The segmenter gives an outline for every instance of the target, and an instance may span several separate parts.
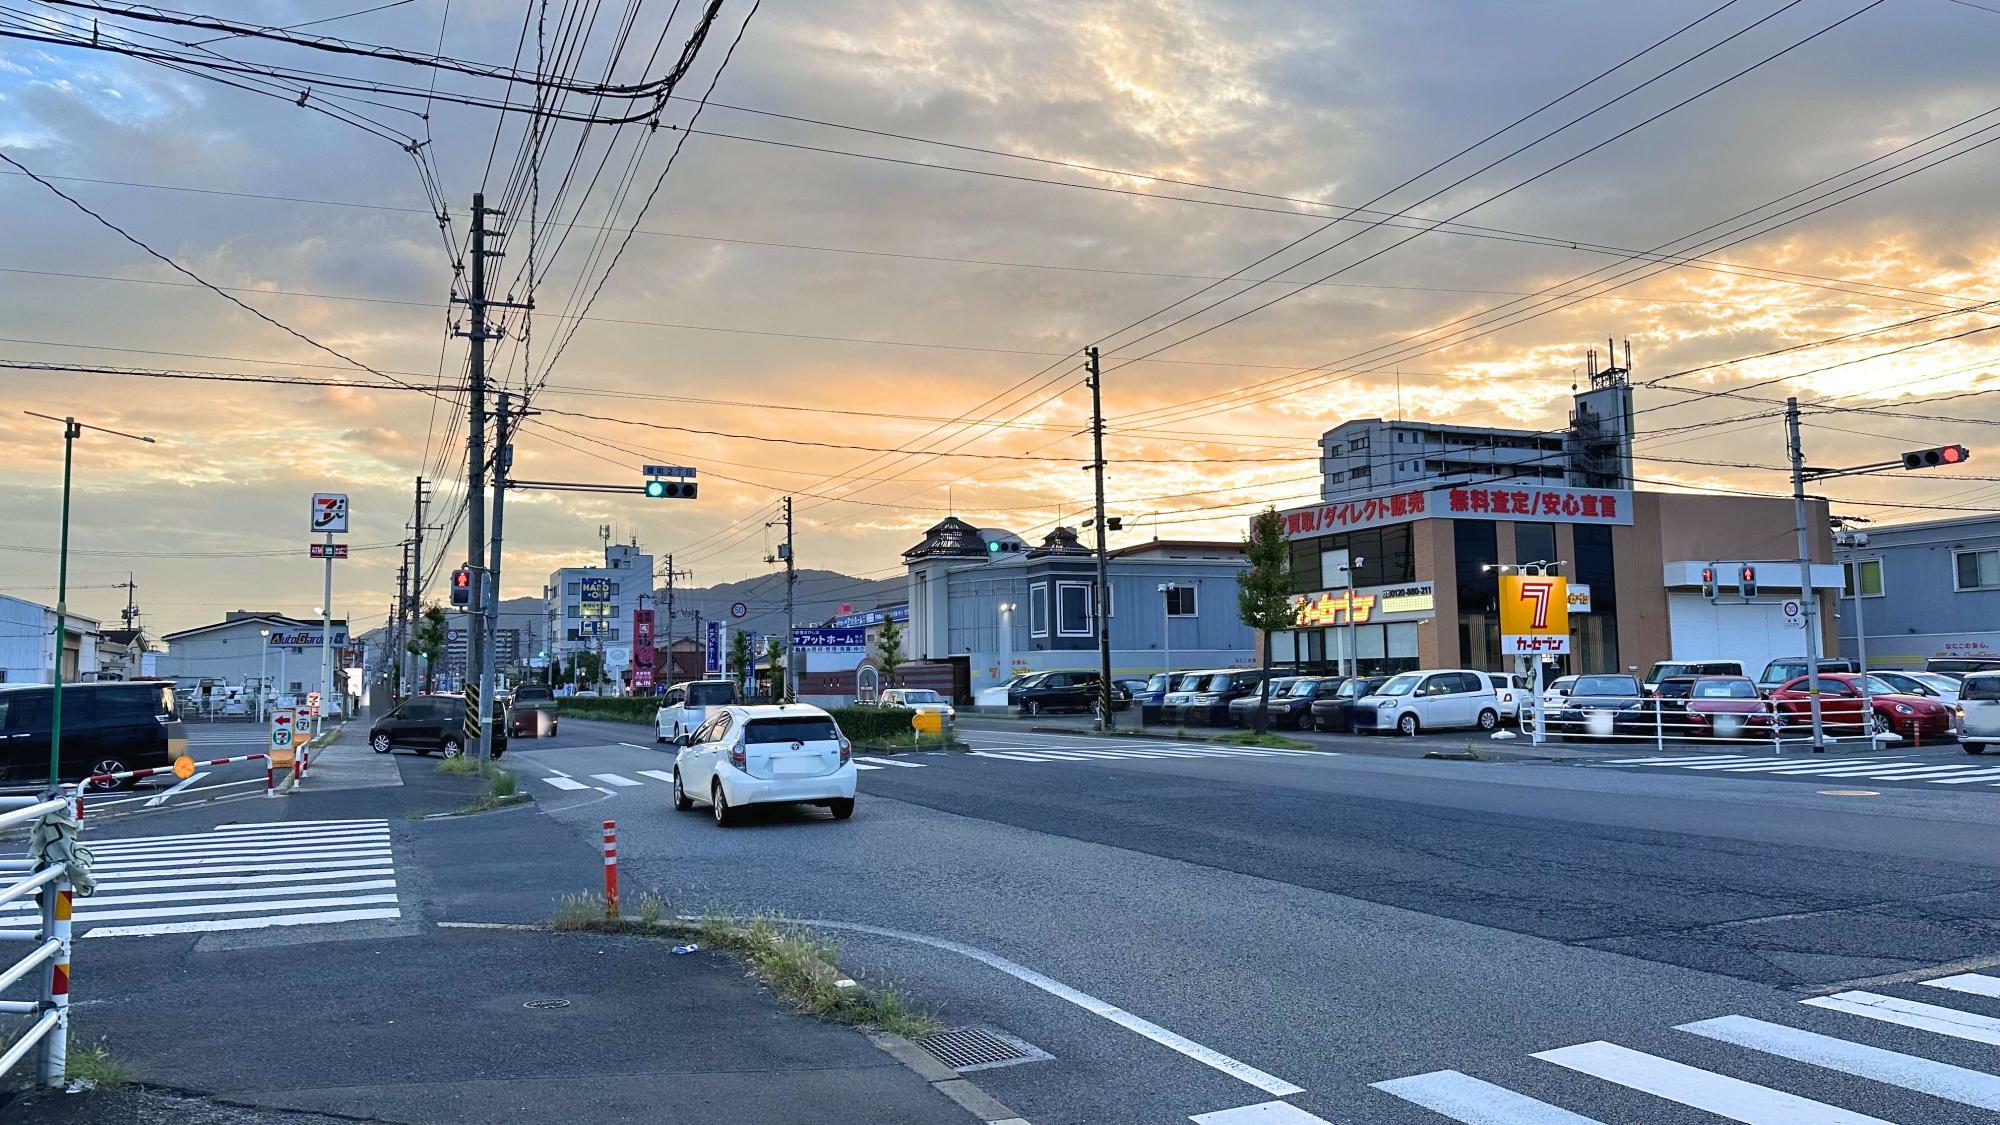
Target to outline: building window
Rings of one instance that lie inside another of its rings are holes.
[[[570,641],[577,641],[580,639],[579,632],[577,629],[567,629],[567,639]]]
[[[576,581],[569,581],[566,586],[566,593],[571,596],[576,596],[580,594],[580,582]]]
[[[570,619],[575,619],[580,617],[580,606],[576,604],[569,604],[566,609],[566,617]]]
[[[1882,561],[1879,557],[1842,562],[1843,574],[1842,598],[1853,598],[1857,589],[1857,576],[1861,595],[1867,597],[1883,597]]]
[[[1048,601],[1048,587],[1046,583],[1037,583],[1030,588],[1030,637],[1041,638],[1048,635],[1049,606]]]
[[[1988,549],[1982,550],[1956,552],[1954,557],[1956,570],[1956,589],[1961,591],[1983,589],[2000,588],[2000,550]]]
[[[1059,636],[1093,636],[1093,623],[1091,619],[1091,588],[1089,584],[1080,582],[1057,582],[1057,623]]]
[[[610,594],[613,598],[617,598],[620,594],[620,583],[611,583],[609,589]]]
[[[1196,587],[1175,585],[1168,588],[1165,593],[1166,616],[1171,617],[1194,617],[1198,615]]]
[[[1370,446],[1370,438],[1366,435],[1349,440],[1347,448],[1348,452],[1352,453],[1368,449]]]

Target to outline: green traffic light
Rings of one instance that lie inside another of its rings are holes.
[[[664,498],[666,494],[666,485],[664,481],[656,480],[649,480],[645,486],[645,493],[650,498]]]

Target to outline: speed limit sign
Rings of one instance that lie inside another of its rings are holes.
[[[1783,612],[1786,624],[1791,627],[1804,628],[1803,605],[1799,600],[1788,600],[1783,603]]]

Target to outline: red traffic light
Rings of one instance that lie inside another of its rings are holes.
[[[470,575],[469,570],[462,568],[453,572],[452,580],[455,587],[466,588],[470,586]]]
[[[1961,446],[1945,446],[1939,450],[1941,460],[1945,463],[1950,464],[1960,463],[1967,459],[1967,451]]]
[[[1702,567],[1701,575],[1703,583],[1713,583],[1715,580],[1715,569],[1711,566]]]
[[[1970,453],[1964,446],[1955,444],[1923,450],[1907,452],[1902,455],[1903,467],[1907,470],[1913,470],[1948,465],[1962,464],[1970,459]]]
[[[1755,583],[1756,575],[1755,567],[1751,565],[1745,565],[1741,567],[1739,576],[1740,580],[1746,582]]]

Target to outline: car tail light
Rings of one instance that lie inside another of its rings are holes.
[[[846,765],[850,760],[851,756],[851,742],[842,734],[839,739],[839,762]]]
[[[729,756],[731,765],[739,769],[745,769],[747,765],[746,747],[741,744],[737,744],[731,748]]]

